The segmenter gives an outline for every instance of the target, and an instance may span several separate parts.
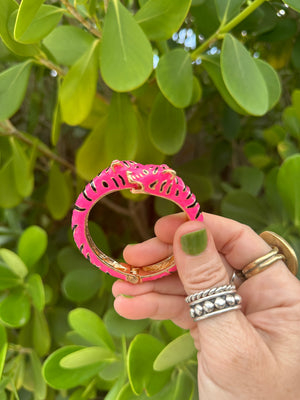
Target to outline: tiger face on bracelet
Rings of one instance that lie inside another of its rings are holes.
[[[158,165],[149,164],[145,165],[137,163],[133,161],[124,161],[114,160],[108,168],[99,173],[92,181],[88,183],[77,199],[73,210],[72,219],[72,229],[75,242],[82,253],[90,262],[101,270],[115,277],[134,283],[157,279],[176,271],[173,255],[154,264],[141,267],[137,267],[126,263],[120,263],[103,253],[95,244],[88,230],[88,222],[89,214],[93,206],[102,198],[111,193],[122,190],[128,189],[133,193],[143,193],[168,199],[177,204],[187,215],[190,220],[203,220],[199,204],[190,189],[176,173],[173,169],[169,168],[166,164]]]

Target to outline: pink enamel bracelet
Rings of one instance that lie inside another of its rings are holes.
[[[128,189],[133,193],[144,193],[168,199],[177,204],[187,215],[190,220],[202,220],[203,217],[200,210],[200,206],[195,196],[185,184],[181,178],[176,176],[176,172],[164,164],[160,165],[154,165],[150,164],[146,165],[140,164],[133,161],[124,161],[114,160],[108,168],[104,170],[89,183],[78,197],[74,207],[72,218],[72,229],[75,242],[77,246],[85,257],[93,264],[103,271],[115,277],[134,283],[157,279],[176,271],[173,255],[167,258],[154,264],[141,267],[137,267],[124,263],[120,263],[103,253],[95,244],[88,230],[88,220],[89,214],[92,208],[100,199],[113,192],[121,190]]]

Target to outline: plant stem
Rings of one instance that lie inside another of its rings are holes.
[[[50,150],[46,146],[42,146],[39,144],[36,145],[36,143],[21,132],[14,127],[12,123],[8,120],[0,123],[0,135],[5,136],[9,136],[14,137],[32,147],[36,147],[37,150],[46,157],[55,161],[62,165],[74,173],[76,173],[76,168],[70,163]]]
[[[220,36],[221,35],[223,35],[231,30],[241,22],[247,17],[257,8],[267,0],[255,0],[239,14],[226,24],[222,27],[221,27],[213,34],[201,45],[191,53],[191,59],[196,60],[204,51],[208,49],[210,45],[216,41]]]
[[[66,8],[71,15],[76,19],[89,31],[95,36],[99,38],[103,37],[102,36],[101,32],[93,26],[93,24],[89,21],[84,18],[68,1],[69,0],[61,0],[61,2]]]
[[[38,63],[43,65],[50,69],[51,70],[55,70],[59,77],[60,76],[64,76],[65,74],[65,73],[61,68],[45,57],[43,56],[45,55],[40,55],[42,56],[38,56],[35,58]]]

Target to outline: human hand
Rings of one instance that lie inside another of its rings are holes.
[[[277,261],[269,268],[243,282],[237,291],[242,298],[242,309],[228,312],[196,322],[191,319],[185,297],[201,290],[228,283],[235,269],[240,270],[251,261],[269,252],[271,248],[266,242],[247,226],[231,220],[210,214],[204,214],[204,222],[187,221],[183,213],[164,217],[157,221],[155,228],[156,237],[140,244],[127,246],[124,251],[124,257],[129,264],[140,266],[156,262],[174,253],[178,272],[168,277],[138,285],[133,285],[124,281],[116,281],[113,287],[116,311],[125,318],[134,319],[148,318],[157,319],[170,319],[177,325],[190,331],[198,351],[198,374],[199,396],[200,400],[253,400],[267,399],[278,400],[296,400],[300,396],[300,284],[281,260]],[[194,250],[195,255],[186,254],[183,249],[189,253]],[[120,296],[120,294],[134,296],[131,298]],[[207,246],[205,242],[205,233],[204,228],[207,234]],[[195,246],[189,246],[191,239]],[[188,234],[196,231],[195,235]]]

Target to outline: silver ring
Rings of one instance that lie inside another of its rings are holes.
[[[187,297],[185,302],[188,302],[190,306],[190,314],[195,322],[201,320],[224,313],[230,311],[236,310],[241,308],[241,296],[237,294],[235,286],[232,284],[212,288],[207,290],[196,293]]]

